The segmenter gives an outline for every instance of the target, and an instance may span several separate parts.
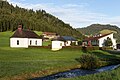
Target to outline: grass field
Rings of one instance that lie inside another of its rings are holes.
[[[10,48],[9,45],[9,37],[11,36],[12,32],[4,32],[0,33],[1,38],[0,39],[0,78],[5,79],[6,79],[12,76],[20,75],[26,73],[24,74],[34,73],[40,71],[48,70],[56,68],[62,68],[67,67],[73,65],[78,65],[78,63],[79,62],[75,61],[75,58],[81,55],[83,53],[79,50],[70,50],[68,49],[55,52],[51,51],[50,49],[38,48],[31,48],[27,49],[17,48]],[[43,74],[48,74],[47,72]]]
[[[38,48],[30,48],[26,49],[20,48],[10,48],[9,45],[9,38],[13,33],[9,31],[10,32],[1,32],[0,35],[0,80],[6,80],[27,79],[31,78],[36,77],[42,76],[54,73],[61,71],[68,70],[72,68],[75,68],[80,67],[79,63],[74,59],[80,57],[81,53],[82,55],[83,53],[81,50],[77,49],[63,49],[59,51],[55,52],[51,51],[50,49]],[[120,79],[118,75],[120,74],[120,68],[116,69],[118,70],[114,70],[109,72],[105,72],[98,74],[86,76],[81,77],[71,78],[71,80],[91,80],[101,80],[101,79],[105,80],[118,80]],[[120,55],[118,54],[111,54],[107,52],[101,51],[97,50],[99,51],[92,51],[94,54],[101,58],[119,58]],[[108,78],[109,77],[109,74],[114,76],[113,79],[109,78],[111,79]],[[104,79],[103,78],[104,76],[109,79]],[[99,79],[96,78],[98,77]]]

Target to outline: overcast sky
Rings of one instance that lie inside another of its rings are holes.
[[[120,0],[6,0],[8,1],[14,5],[16,5],[16,4],[21,7],[29,9],[35,9],[33,10],[43,9],[47,12],[57,17],[62,20],[66,23],[70,24],[73,28],[79,28],[88,26],[88,25],[97,23],[104,24],[109,24],[116,25],[120,27],[120,9],[119,11],[120,5]]]

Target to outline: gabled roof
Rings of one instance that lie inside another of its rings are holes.
[[[58,37],[53,39],[51,40],[53,41],[65,41],[62,37]]]
[[[61,36],[56,38],[55,38],[51,41],[76,41],[78,40],[73,37],[69,36]]]
[[[97,40],[101,38],[109,35],[113,33],[107,33],[109,34],[105,34],[101,36],[91,37],[87,37],[89,38],[84,39],[84,41],[95,40]]]
[[[77,39],[73,38],[75,37],[67,36],[60,36],[66,41],[77,41]]]
[[[25,30],[21,29],[22,30],[17,29],[13,35],[12,34],[11,38],[41,38],[34,32],[29,30]]]

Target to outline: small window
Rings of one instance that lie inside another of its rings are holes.
[[[19,40],[17,40],[17,45],[19,45]]]
[[[65,43],[68,44],[68,41]]]
[[[37,39],[35,43],[37,46]]]
[[[30,39],[30,44],[31,46],[32,42]]]
[[[60,43],[60,46],[62,46],[62,43]]]

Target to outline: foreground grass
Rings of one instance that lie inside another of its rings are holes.
[[[51,50],[47,49],[31,49],[33,48],[29,49],[13,49],[6,47],[4,48],[0,48],[0,76],[1,78],[4,77],[8,76],[9,77],[16,75],[22,74],[23,73],[27,74],[28,73],[33,73],[39,71],[47,70],[55,68],[60,68],[67,66],[76,65],[79,63],[74,59],[82,54],[80,51],[73,51],[63,50],[56,52],[52,52]],[[68,55],[69,53],[69,57]],[[47,74],[46,72],[45,74]]]
[[[0,33],[0,79],[6,80],[21,79],[28,79],[30,78],[43,76],[55,73],[61,71],[68,70],[74,68],[80,67],[78,62],[75,59],[80,57],[81,54],[84,54],[81,50],[77,49],[63,49],[59,51],[55,52],[51,51],[50,49],[38,48],[30,48],[26,49],[18,48],[10,48],[9,45],[9,37],[14,33],[10,32],[4,32]],[[116,69],[118,70],[114,70],[109,72],[105,72],[98,74],[91,75],[79,77],[73,78],[70,79],[72,80],[81,80],[79,79],[88,80],[102,80],[100,79],[106,80],[110,79],[115,80],[119,80],[120,68]],[[118,53],[114,54],[113,54],[103,51],[95,50],[97,51],[91,51],[88,53],[94,54],[100,58],[103,59],[111,59],[120,58],[120,56]],[[108,75],[112,75],[116,77],[111,78],[111,77],[107,79]],[[106,79],[103,79],[104,76],[106,76]],[[98,75],[98,79],[97,77]]]

